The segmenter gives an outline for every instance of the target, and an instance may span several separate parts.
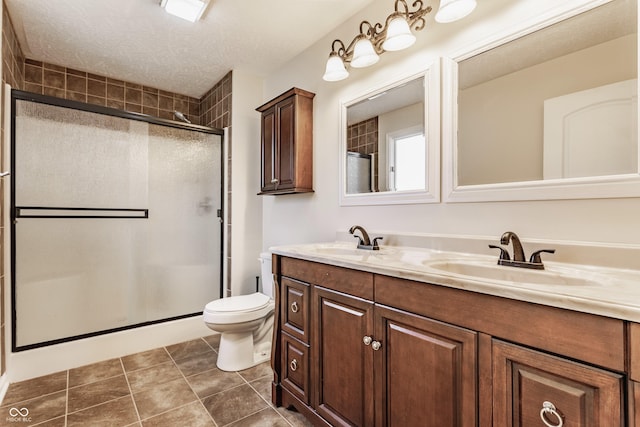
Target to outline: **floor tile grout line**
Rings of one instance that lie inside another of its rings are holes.
[[[277,409],[274,405],[257,391],[255,387],[252,386],[251,382],[246,383],[257,393],[259,397],[263,399],[268,405],[268,408],[270,408],[274,410],[287,424],[292,426],[292,425]],[[267,375],[263,376],[265,377],[261,377],[254,380],[255,381],[267,377]]]
[[[119,358],[125,380],[127,384],[127,386],[129,390],[129,395],[134,407],[134,409],[136,413],[138,423],[142,424],[141,418],[135,399],[134,394],[132,389],[124,366],[124,361],[123,363],[122,358]]]
[[[176,367],[180,373],[182,377],[190,389],[194,394],[201,407],[203,408],[215,426],[218,427],[217,423],[202,401],[202,399],[193,388],[187,378],[177,364],[168,350],[167,350]],[[201,338],[209,347],[211,347],[205,340]],[[212,348],[213,352],[215,350]]]

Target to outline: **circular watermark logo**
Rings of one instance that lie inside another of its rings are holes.
[[[29,410],[25,407],[21,408],[11,407],[9,410],[8,415],[9,415],[6,419],[7,422],[31,422],[31,417],[29,417]]]

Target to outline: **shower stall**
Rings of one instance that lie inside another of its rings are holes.
[[[13,351],[20,351],[145,325],[199,315],[207,302],[221,297],[222,284],[223,132],[212,128],[153,118],[149,116],[13,90],[11,96],[12,112],[11,135],[11,234]]]

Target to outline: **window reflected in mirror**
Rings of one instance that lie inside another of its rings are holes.
[[[614,0],[606,4],[459,62],[458,75],[457,183],[461,186],[572,178],[594,177],[638,173],[637,48],[637,0]]]
[[[352,194],[425,190],[426,160],[424,89],[424,78],[421,77],[368,97],[347,107],[346,172],[346,194]]]

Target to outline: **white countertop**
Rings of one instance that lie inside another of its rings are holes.
[[[543,261],[547,270],[541,271],[496,265],[498,256],[459,253],[412,247],[384,246],[378,251],[356,249],[355,244],[346,242],[328,242],[324,243],[277,246],[269,249],[272,253],[280,255],[406,279],[492,295],[631,321],[640,322],[640,270],[620,269]],[[455,273],[446,269],[449,265],[477,268],[492,278]],[[522,282],[520,276],[527,277],[528,282]]]

